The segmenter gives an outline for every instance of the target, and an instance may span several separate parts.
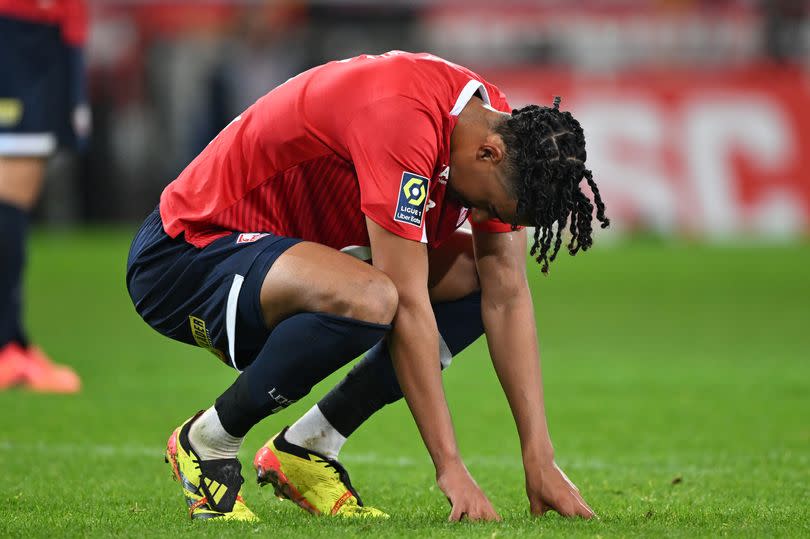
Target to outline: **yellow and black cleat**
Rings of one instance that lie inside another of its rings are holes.
[[[201,415],[201,411],[177,428],[169,438],[166,451],[166,462],[171,465],[174,477],[181,485],[188,507],[190,519],[213,519],[245,521],[258,521],[258,517],[246,506],[241,494],[241,486],[244,481],[241,475],[241,465],[237,459],[218,459],[201,461],[190,444],[188,435],[191,424]]]
[[[350,518],[389,518],[387,514],[377,509],[364,506],[357,492],[352,486],[347,472],[339,462],[318,453],[290,443],[284,437],[287,427],[261,447],[254,459],[258,483],[263,486],[272,484],[277,496],[291,501],[310,513],[315,515],[338,516]]]

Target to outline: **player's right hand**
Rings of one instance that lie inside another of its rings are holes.
[[[551,509],[566,517],[581,517],[587,519],[593,518],[595,514],[582,497],[579,490],[561,469],[552,461],[551,461],[542,465],[526,469],[526,488],[530,503],[530,510],[533,515],[542,515]]]
[[[463,464],[458,464],[448,469],[437,472],[437,482],[440,488],[447,498],[452,507],[448,521],[453,522],[459,521],[465,518],[471,521],[500,521],[501,517],[497,513],[491,503],[469,473]]]

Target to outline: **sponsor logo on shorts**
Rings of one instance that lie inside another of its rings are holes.
[[[251,243],[269,235],[269,233],[241,233],[237,238],[236,243],[238,244]]]
[[[0,127],[12,127],[17,125],[22,117],[23,109],[23,105],[21,100],[12,98],[0,99]]]
[[[427,200],[428,200],[428,186],[429,182],[428,178],[408,172],[404,172],[402,177],[394,220],[400,222],[421,228]]]
[[[221,351],[215,348],[211,339],[210,333],[207,329],[205,321],[200,318],[193,316],[189,316],[190,327],[192,335],[197,345],[198,346],[211,352],[219,358],[219,359],[227,364],[225,354]]]

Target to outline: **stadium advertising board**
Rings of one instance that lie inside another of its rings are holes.
[[[604,75],[531,70],[485,73],[510,96],[513,107],[530,102],[551,103],[554,94],[563,96],[563,109],[572,110],[584,126],[588,142],[588,158],[618,229],[650,229],[664,233],[678,232],[720,239],[751,235],[774,238],[806,235],[810,229],[810,79],[799,71],[768,66],[736,71],[698,71],[640,72]]]

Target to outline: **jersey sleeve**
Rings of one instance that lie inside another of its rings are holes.
[[[359,113],[346,129],[346,143],[358,178],[362,212],[374,222],[398,236],[415,241],[427,242],[424,230],[430,181],[438,154],[439,135],[441,127],[427,109],[417,101],[403,96],[395,96],[376,101]]]

